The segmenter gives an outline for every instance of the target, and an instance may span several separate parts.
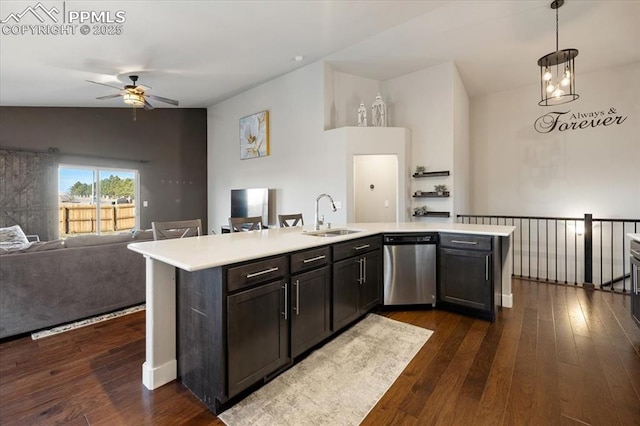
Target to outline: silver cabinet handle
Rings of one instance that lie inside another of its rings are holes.
[[[359,273],[358,282],[361,286],[363,282],[363,260],[361,257],[358,261],[359,265]]]
[[[295,309],[296,315],[299,315],[299,280],[296,280],[295,285],[294,283],[296,290],[296,304]]]
[[[634,288],[633,290],[636,296],[639,294],[639,288],[638,277],[640,273],[639,268],[640,270],[640,267],[635,264],[632,264],[632,277]]]
[[[357,251],[368,248],[371,246],[368,244],[364,244],[364,245],[356,247],[354,247],[354,250]]]
[[[278,270],[280,268],[276,267],[273,267],[268,269],[253,273],[247,274],[246,277],[247,279],[252,278],[273,272]]]
[[[325,259],[327,257],[324,255],[320,255],[312,258],[302,260],[304,264],[312,262],[319,260]]]
[[[479,243],[472,241],[455,240],[451,240],[451,243],[465,244],[470,245],[476,245]]]
[[[283,283],[285,284],[281,287],[284,289],[284,311],[281,313],[284,317],[285,322],[288,318],[287,311],[288,300],[287,287],[287,283]]]
[[[363,283],[366,283],[367,280],[366,275],[366,262],[367,258],[365,256],[363,259]]]
[[[485,256],[485,280],[488,281],[489,279],[489,255]]]

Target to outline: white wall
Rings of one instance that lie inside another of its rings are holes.
[[[358,122],[358,118],[357,111],[362,101],[367,111],[367,120],[368,126],[372,126],[372,117],[371,108],[376,96],[381,90],[381,82],[377,80],[362,77],[336,71],[333,71],[333,99],[336,107],[334,110],[333,128],[349,126],[357,126]],[[388,118],[388,126],[393,126],[392,122]]]
[[[554,107],[538,107],[539,96],[539,84],[470,99],[471,183],[471,213],[502,215],[579,216],[587,212],[601,218],[640,218],[640,63],[625,66],[589,74],[578,74],[576,86],[580,98],[576,101]],[[534,129],[534,120],[550,111],[569,111],[573,113],[587,113],[601,111],[607,116],[611,108],[616,108],[617,114],[628,117],[622,124],[574,130],[539,133]]]
[[[355,221],[354,166],[353,158],[357,155],[394,155],[397,159],[397,190],[398,194],[396,216],[400,222],[408,221],[408,204],[410,199],[409,182],[410,169],[407,156],[411,149],[411,133],[408,129],[393,127],[353,127],[349,126],[330,130],[325,132],[325,145],[331,148],[333,152],[341,152],[335,156],[335,169],[336,179],[343,179],[344,190],[346,194],[345,212],[348,223]]]
[[[535,131],[533,121],[550,109],[538,106],[538,84],[472,99],[469,103],[468,123],[465,114],[467,107],[466,94],[453,63],[447,63],[382,82],[381,91],[394,125],[411,129],[411,152],[408,169],[422,164],[429,170],[452,170],[449,178],[412,179],[410,194],[417,189],[426,191],[441,183],[447,184],[453,193],[450,199],[423,199],[432,210],[479,214],[559,216],[579,216],[586,212],[598,217],[640,217],[640,122],[640,63],[590,74],[580,74],[577,87],[581,97],[578,101],[551,109],[583,113],[614,109],[628,118],[620,125],[542,134]],[[326,140],[327,114],[355,120],[355,106],[348,102],[378,88],[375,81],[336,73],[326,64],[317,62],[209,108],[209,218],[212,228],[226,223],[229,212],[229,189],[243,187],[269,187],[277,189],[277,211],[281,213],[302,211],[309,225],[312,221],[315,196],[323,192],[329,193],[338,201],[348,202],[345,170],[348,166],[341,147]],[[271,156],[261,159],[239,160],[238,118],[269,108],[271,123]],[[327,213],[327,220],[333,223],[347,222],[347,213],[344,209],[336,213]],[[410,196],[406,201],[413,206],[422,205],[423,201],[412,202]],[[465,142],[467,124],[469,128],[469,140]]]
[[[230,188],[268,187],[276,189],[276,213],[303,213],[306,225],[313,223],[315,197],[321,193],[329,193],[338,201],[343,201],[345,196],[344,172],[335,174],[333,161],[336,156],[331,147],[323,143],[324,123],[324,66],[322,62],[316,62],[208,108],[208,175],[209,195],[208,206],[209,232],[213,229],[220,232],[220,225],[226,224],[230,213]],[[270,111],[270,157],[240,160],[239,133],[238,120],[242,117],[266,109]],[[333,214],[325,205],[325,218],[332,223],[343,223],[347,220],[343,209]],[[270,218],[274,224],[278,218]]]
[[[454,219],[456,214],[468,214],[470,206],[469,166],[470,162],[469,145],[469,98],[457,70],[454,65],[453,70],[453,121],[454,138],[453,155],[454,159],[453,174],[453,180],[455,183],[455,191],[452,192],[453,202],[453,208],[452,215]]]
[[[452,176],[446,177],[413,179],[411,193],[417,190],[432,191],[435,184],[445,184],[454,195],[457,190],[454,184],[455,176],[453,172],[454,162],[453,150],[454,138],[454,106],[453,79],[457,72],[453,63],[447,63],[388,80],[383,82],[382,90],[389,114],[394,118],[394,125],[411,129],[412,139],[411,170],[415,170],[415,166],[424,165],[427,171],[435,171],[450,170]],[[426,198],[413,200],[412,207],[426,205],[431,210],[453,212],[453,198]],[[435,218],[420,218],[416,220],[442,220]]]
[[[344,157],[345,142],[340,135],[336,144],[332,130],[325,135],[322,129],[345,128],[357,122],[357,111],[360,101],[364,101],[368,111],[377,93],[381,92],[387,105],[388,124],[411,129],[406,135],[412,142],[402,140],[399,146],[390,146],[372,134],[352,148],[349,154],[393,154],[403,151],[398,166],[404,180],[400,182],[398,219],[408,221],[410,208],[423,204],[412,202],[411,193],[418,189],[429,191],[437,184],[446,184],[454,196],[446,199],[424,199],[431,210],[454,211],[454,201],[465,197],[464,145],[466,132],[466,94],[452,62],[382,82],[339,72],[324,62],[317,62],[255,88],[209,108],[209,219],[213,230],[226,223],[229,212],[229,190],[233,188],[260,187],[276,188],[276,210],[280,213],[302,212],[310,225],[312,221],[315,196],[324,192],[330,193],[336,201],[345,201],[343,210],[326,215],[329,222],[342,223],[354,220],[353,205],[353,198],[351,157]],[[238,119],[265,109],[270,109],[271,156],[262,159],[239,160],[238,133]],[[414,180],[410,189],[406,183],[417,164],[426,166],[428,170],[451,170],[451,177]],[[454,141],[462,142],[461,154],[457,154],[454,168]],[[458,177],[461,181],[461,193],[457,194],[454,183]]]

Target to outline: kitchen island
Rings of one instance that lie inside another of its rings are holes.
[[[494,237],[497,242],[500,287],[499,304],[504,307],[512,307],[511,280],[511,236],[514,230],[513,226],[413,222],[404,223],[349,224],[341,228],[359,231],[351,234],[323,237],[310,235],[310,229],[290,228],[280,228],[258,231],[129,244],[129,248],[146,256],[146,359],[142,369],[142,382],[149,389],[155,389],[177,378],[178,370],[176,331],[176,271],[180,270],[188,272],[211,271],[237,264],[298,252],[318,249],[367,237],[375,237],[388,232],[435,232]]]

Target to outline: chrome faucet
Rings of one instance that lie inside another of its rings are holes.
[[[315,231],[320,229],[320,225],[324,224],[324,214],[321,219],[320,217],[319,219],[319,200],[324,197],[330,198],[329,199],[331,203],[331,207],[333,212],[337,211],[333,198],[328,194],[324,193],[319,195],[316,199],[315,204],[315,210],[314,227]]]

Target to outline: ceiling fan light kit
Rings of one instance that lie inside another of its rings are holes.
[[[137,84],[138,76],[136,75],[130,75],[129,77],[132,83],[121,88],[108,84],[100,83],[95,81],[87,80],[88,82],[113,88],[121,92],[117,94],[98,97],[97,99],[102,100],[111,99],[117,97],[122,97],[124,104],[136,108],[142,107],[146,110],[151,110],[155,108],[148,102],[146,98],[151,98],[161,102],[170,104],[175,106],[179,106],[179,102],[175,100],[145,93],[145,88],[150,89],[150,87]]]
[[[558,9],[564,4],[564,0],[555,0],[551,3],[550,7],[556,11],[556,51],[550,53],[540,58],[537,63],[540,68],[540,87],[541,99],[538,105],[543,106],[552,106],[567,103],[578,99],[579,97],[575,90],[575,58],[578,54],[578,50],[573,48],[559,50],[558,23]]]
[[[133,93],[125,93],[127,94],[123,94],[123,100],[125,104],[130,105],[134,107],[143,107],[145,103],[144,101],[144,97],[141,95]]]

